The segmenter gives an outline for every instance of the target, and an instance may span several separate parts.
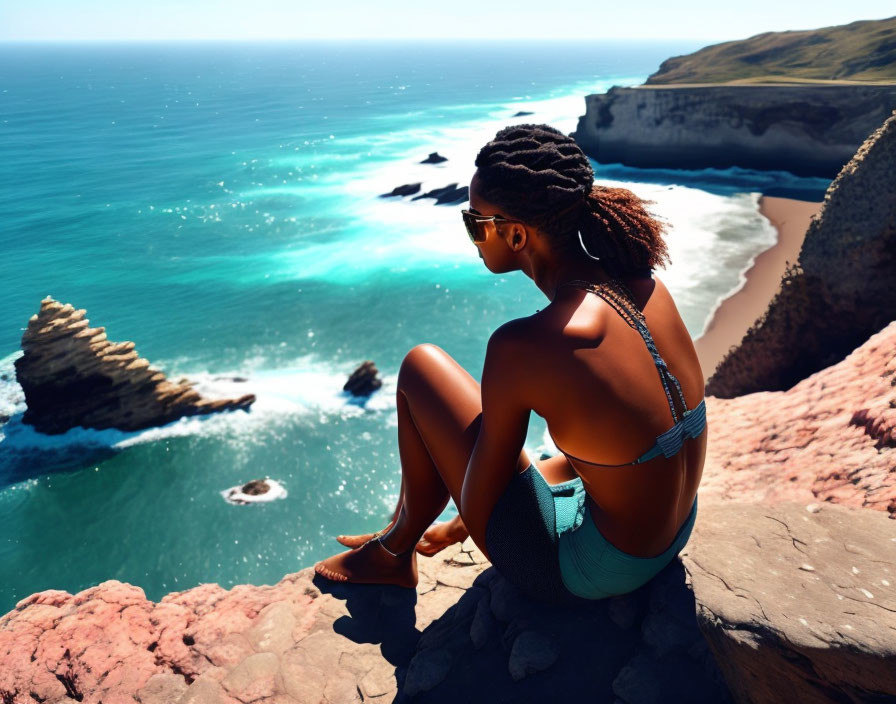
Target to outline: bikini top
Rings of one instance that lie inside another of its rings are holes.
[[[692,409],[688,409],[679,381],[669,370],[665,362],[659,354],[649,331],[643,314],[634,303],[634,297],[624,283],[616,279],[596,284],[581,280],[567,281],[560,286],[571,285],[585,289],[600,296],[616,310],[630,326],[639,332],[654,360],[669,403],[674,423],[672,427],[656,437],[654,445],[634,461],[620,464],[604,464],[592,462],[579,458],[557,447],[564,455],[584,463],[600,466],[623,466],[643,463],[661,454],[668,458],[676,454],[682,448],[685,437],[696,438],[704,431],[706,422],[705,397]],[[666,376],[673,381],[684,409],[681,420],[677,416]]]

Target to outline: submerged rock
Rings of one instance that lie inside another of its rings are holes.
[[[270,485],[263,479],[255,479],[243,485],[241,489],[242,493],[255,496],[267,493],[270,489]]]
[[[269,478],[251,480],[245,484],[236,486],[220,492],[224,499],[229,503],[236,505],[267,502],[286,497],[288,493],[283,485],[277,481]]]
[[[396,196],[403,196],[410,195],[419,192],[422,183],[418,182],[417,183],[407,184],[395,187],[391,192],[379,195],[382,198]]]
[[[48,296],[42,300],[39,313],[31,317],[20,343],[25,354],[14,361],[17,380],[23,390],[27,408],[22,420],[44,434],[59,434],[78,426],[97,429],[115,428],[130,431],[163,425],[182,417],[236,409],[247,410],[256,399],[252,393],[233,399],[207,400],[191,387],[196,383],[183,379],[175,383],[167,380],[163,372],[151,366],[149,361],[137,355],[134,342],[115,343],[107,339],[104,327],[90,328],[85,310],[62,304]]]
[[[447,158],[440,155],[436,152],[431,152],[427,158],[420,162],[421,164],[434,163],[440,163],[448,160]]]
[[[436,198],[436,205],[443,204],[453,204],[462,202],[468,200],[468,185],[458,188],[456,183],[452,183],[447,186],[433,189],[411,199],[416,200],[424,198]]]
[[[348,392],[355,396],[367,396],[382,386],[382,381],[377,377],[378,371],[374,363],[369,360],[368,359],[353,371],[344,385],[343,390]]]

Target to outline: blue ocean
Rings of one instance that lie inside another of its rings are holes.
[[[422,182],[421,192],[452,184],[469,185],[477,150],[507,124],[542,121],[571,133],[584,111],[586,94],[643,82],[665,58],[699,49],[695,42],[497,41],[351,41],[254,43],[0,44],[0,277],[4,291],[0,315],[0,614],[32,592],[53,588],[75,592],[110,578],[137,584],[153,599],[206,582],[269,584],[343,548],[333,536],[381,529],[392,513],[400,485],[395,401],[397,369],[409,348],[426,341],[443,347],[478,380],[490,332],[508,319],[530,315],[549,301],[522,272],[497,276],[485,268],[461,225],[460,204],[435,206],[434,200],[378,197],[405,183]],[[24,399],[13,368],[23,331],[47,295],[86,311],[92,327],[104,326],[111,341],[134,340],[138,353],[175,380],[186,375],[208,398],[257,395],[251,410],[195,417],[139,432],[76,430],[48,437],[23,424]],[[672,266],[658,272],[672,292],[692,336],[699,337],[718,302],[739,286],[755,255],[775,242],[775,231],[756,209],[761,192],[820,198],[827,181],[743,170],[663,171],[594,163],[598,182],[622,185],[653,201],[653,212],[668,222]],[[233,506],[221,492],[260,476],[278,480],[286,496],[266,503]],[[366,359],[376,363],[384,385],[363,403],[341,391],[349,374]],[[555,451],[541,418],[533,413],[526,447],[534,457]],[[420,164],[434,150],[448,159],[440,164]],[[440,520],[457,514],[450,502]]]

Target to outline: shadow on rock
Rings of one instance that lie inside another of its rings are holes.
[[[694,597],[686,582],[681,560],[677,559],[646,585],[630,594],[599,600],[585,606],[554,606],[531,600],[492,567],[482,572],[461,598],[423,631],[409,664],[395,669],[399,690],[394,702],[455,702],[459,701],[534,702],[552,701],[559,693],[576,701],[640,703],[679,701],[717,703],[732,701],[727,688],[696,622]]]
[[[417,602],[417,590],[391,585],[339,583],[316,574],[311,582],[322,592],[344,601],[350,615],[337,618],[333,624],[333,631],[357,643],[380,643],[383,657],[395,667],[406,666],[413,655],[421,633],[416,627],[415,606]]]

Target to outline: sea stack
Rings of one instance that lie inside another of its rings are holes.
[[[236,409],[247,410],[256,399],[252,393],[233,399],[210,400],[202,398],[186,378],[176,382],[168,381],[164,373],[136,354],[134,341],[114,342],[107,339],[104,327],[90,328],[85,309],[76,309],[70,304],[62,304],[49,296],[42,300],[39,313],[31,317],[20,344],[25,354],[15,361],[16,377],[23,390],[27,406],[23,421],[44,434],[59,434],[78,426],[96,429],[114,428],[130,431],[163,425],[182,417]]]
[[[382,386],[382,381],[377,377],[378,371],[373,361],[369,360],[365,360],[362,364],[357,367],[351,374],[342,389],[349,392],[354,396],[368,396],[378,389]]]

